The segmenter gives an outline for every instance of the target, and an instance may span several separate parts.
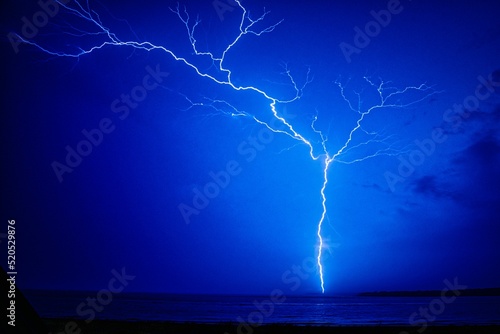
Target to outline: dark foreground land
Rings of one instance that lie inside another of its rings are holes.
[[[132,322],[96,320],[88,324],[80,322],[76,323],[63,319],[43,319],[45,324],[50,333],[54,334],[71,333],[92,334],[96,333],[103,334],[130,334],[134,333],[147,334],[173,333],[178,334],[184,333],[215,334],[266,334],[275,333],[300,334],[304,333],[355,334],[367,333],[374,334],[380,333],[387,334],[411,334],[416,333],[419,328],[415,327],[383,326],[304,326],[272,324],[273,325],[264,325],[257,327],[243,327],[237,324],[183,324],[163,322]],[[431,334],[458,334],[462,333],[481,334],[485,333],[492,334],[500,333],[500,326],[430,326],[420,333]]]

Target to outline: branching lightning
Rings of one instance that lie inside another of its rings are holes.
[[[122,40],[103,24],[98,13],[90,8],[89,1],[73,1],[66,4],[56,0],[59,5],[71,15],[84,23],[85,29],[72,26],[62,33],[74,37],[90,36],[103,40],[86,48],[80,47],[71,52],[55,50],[20,35],[16,35],[20,42],[30,45],[51,56],[79,58],[107,47],[129,47],[137,50],[162,52],[188,67],[199,76],[220,85],[229,86],[235,91],[252,91],[269,102],[269,110],[273,117],[283,125],[278,129],[248,112],[239,110],[224,100],[207,99],[203,102],[194,102],[186,96],[181,94],[192,107],[199,106],[210,108],[217,113],[235,117],[246,117],[276,133],[285,135],[297,142],[308,147],[309,157],[314,161],[321,161],[323,178],[320,192],[322,211],[317,226],[317,235],[318,241],[316,257],[322,294],[325,290],[324,267],[322,260],[323,251],[327,246],[322,235],[323,224],[327,218],[327,190],[329,169],[333,162],[351,164],[379,156],[400,154],[402,150],[389,143],[392,136],[385,136],[376,132],[369,132],[362,127],[362,123],[371,113],[383,108],[404,108],[421,101],[436,93],[432,88],[424,84],[400,89],[389,87],[382,79],[378,84],[365,76],[366,82],[378,93],[379,102],[375,105],[363,110],[359,94],[356,108],[345,93],[345,86],[339,81],[334,81],[340,91],[341,96],[351,110],[357,115],[357,119],[346,140],[340,148],[331,152],[327,147],[328,137],[316,127],[317,116],[313,119],[311,126],[313,133],[319,137],[319,153],[313,142],[297,131],[289,121],[278,113],[277,106],[291,103],[300,99],[306,86],[313,81],[309,68],[304,84],[300,85],[294,79],[288,67],[284,65],[284,73],[295,93],[290,99],[280,99],[257,87],[236,85],[233,81],[231,70],[225,66],[226,57],[237,44],[247,35],[260,36],[274,31],[282,20],[263,29],[256,29],[255,26],[262,22],[269,12],[265,11],[259,18],[252,19],[249,13],[239,0],[234,0],[241,12],[238,34],[219,55],[206,51],[199,51],[195,35],[196,29],[201,21],[197,18],[194,22],[186,9],[181,10],[179,5],[170,9],[184,25],[195,57],[209,59],[217,70],[217,74],[209,74],[186,58],[179,55],[169,48],[148,41],[130,40]],[[384,148],[378,150],[371,154],[356,158],[347,159],[347,154],[358,148],[373,143],[386,144]],[[410,91],[423,92],[421,99],[406,103],[397,103],[398,97]],[[353,145],[354,138],[358,133],[366,135],[371,139]]]

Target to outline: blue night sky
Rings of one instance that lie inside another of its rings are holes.
[[[18,286],[22,288],[99,290],[109,281],[112,269],[126,268],[126,273],[136,276],[127,291],[202,293],[267,294],[277,287],[288,293],[317,293],[321,291],[317,267],[312,268],[318,249],[317,227],[322,211],[323,159],[311,160],[308,146],[281,133],[273,133],[250,117],[229,115],[236,109],[284,130],[273,118],[268,100],[259,94],[216,84],[161,50],[146,51],[125,46],[108,46],[77,58],[51,56],[32,45],[18,44],[8,32],[22,33],[23,17],[30,21],[41,8],[36,2],[6,0],[2,5],[3,54],[1,135],[2,169],[2,234],[8,219],[16,219]],[[327,151],[332,155],[344,145],[359,116],[345,101],[336,82],[340,82],[353,107],[363,111],[379,103],[377,91],[364,77],[378,86],[383,79],[386,89],[427,85],[426,91],[412,89],[393,98],[392,103],[418,102],[403,108],[378,108],[366,116],[347,153],[329,166],[326,198],[327,216],[322,226],[325,290],[329,295],[376,290],[442,289],[445,278],[472,287],[496,287],[500,281],[500,134],[500,42],[499,5],[492,1],[400,1],[326,1],[317,2],[241,1],[255,20],[266,10],[271,12],[254,27],[258,31],[284,20],[269,33],[243,36],[225,57],[234,85],[252,86],[285,101],[297,94],[285,72],[289,70],[299,88],[310,79],[297,101],[275,107],[314,147],[314,154],[321,154],[321,137],[311,126],[325,135]],[[205,73],[223,78],[208,58],[194,56],[184,23],[168,8],[175,8],[175,1],[118,2],[88,1],[105,25],[123,41],[151,42],[187,59]],[[198,16],[201,21],[195,29],[198,51],[209,51],[218,56],[237,35],[242,11],[231,2],[220,1],[228,10],[219,14],[210,0],[181,2],[193,20]],[[29,40],[51,51],[74,53],[102,43],[106,36],[83,34],[96,31],[94,24],[61,9]],[[68,164],[66,155],[88,137],[93,137],[92,152]],[[376,20],[371,12],[389,11],[394,10],[385,26],[375,23],[368,41],[356,35]],[[390,153],[352,164],[344,163],[379,152]],[[192,207],[192,214],[181,214],[180,207]],[[55,166],[67,166],[58,175]],[[197,192],[212,194],[203,200]]]

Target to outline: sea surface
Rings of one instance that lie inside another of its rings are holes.
[[[439,297],[361,297],[285,296],[283,303],[272,303],[269,296],[230,296],[139,294],[114,294],[110,300],[103,300],[102,310],[98,312],[87,304],[87,298],[96,298],[96,292],[28,291],[24,294],[42,317],[53,318],[66,318],[86,320],[94,313],[96,319],[135,321],[169,321],[174,322],[221,323],[225,322],[238,323],[245,322],[253,325],[260,324],[283,323],[300,325],[412,325],[426,318],[419,315],[420,308],[428,309],[427,325],[500,325],[500,297],[480,297],[460,296],[448,304],[439,301]]]

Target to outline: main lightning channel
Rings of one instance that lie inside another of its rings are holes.
[[[232,110],[229,114],[233,116],[249,117],[259,124],[266,127],[273,132],[285,135],[308,146],[310,158],[315,161],[320,160],[324,161],[323,174],[323,182],[320,192],[322,208],[322,213],[317,225],[318,250],[316,259],[321,286],[321,292],[325,293],[324,269],[322,261],[322,251],[325,246],[322,234],[322,227],[327,215],[327,201],[326,190],[328,182],[328,173],[330,165],[335,161],[348,164],[364,160],[381,155],[395,155],[394,150],[390,148],[381,150],[371,155],[351,160],[338,159],[347,152],[356,132],[363,131],[361,124],[366,116],[377,108],[404,107],[419,101],[406,104],[389,104],[388,99],[404,93],[409,90],[428,91],[430,87],[423,85],[415,87],[408,87],[403,90],[391,90],[390,94],[384,95],[385,86],[383,81],[378,85],[365,78],[368,83],[379,93],[380,103],[364,111],[355,108],[344,93],[344,86],[336,81],[344,100],[353,111],[359,114],[356,124],[352,129],[344,145],[333,155],[329,154],[327,148],[327,139],[321,131],[315,128],[316,116],[310,126],[319,137],[321,146],[320,153],[316,154],[313,143],[296,130],[287,119],[279,114],[276,108],[277,104],[288,104],[300,99],[305,88],[312,80],[308,69],[305,82],[302,86],[298,86],[287,66],[284,73],[288,78],[296,94],[288,99],[280,99],[272,96],[265,91],[256,87],[236,85],[231,79],[232,73],[224,64],[226,57],[234,46],[246,35],[260,36],[266,33],[271,33],[283,20],[260,30],[255,30],[254,26],[262,21],[269,12],[264,12],[258,19],[252,19],[249,13],[239,0],[234,0],[242,12],[239,27],[239,32],[233,41],[229,43],[219,56],[215,56],[212,52],[198,50],[195,35],[196,28],[201,21],[197,18],[193,23],[185,7],[182,12],[178,6],[169,9],[176,14],[185,27],[195,57],[208,57],[217,68],[219,75],[214,75],[204,72],[197,66],[186,58],[179,56],[173,51],[161,45],[157,45],[148,41],[122,41],[119,37],[103,24],[97,12],[91,9],[87,0],[83,6],[78,0],[68,3],[63,3],[59,0],[55,0],[59,6],[67,10],[69,14],[84,21],[85,30],[71,25],[65,27],[70,30],[63,33],[73,36],[91,36],[106,39],[86,49],[80,48],[72,52],[53,50],[34,41],[15,33],[16,42],[28,44],[51,56],[78,58],[109,46],[122,47],[130,47],[150,52],[156,50],[164,52],[193,70],[201,77],[208,79],[219,85],[229,86],[236,91],[253,91],[269,101],[269,107],[273,117],[284,125],[285,129],[279,129],[249,113],[238,110],[225,101],[212,101],[211,107],[217,110],[215,103],[225,104]],[[94,27],[94,31],[87,30],[89,23]],[[193,105],[205,105],[202,103],[195,103],[185,97]],[[432,95],[434,91],[426,95]]]

